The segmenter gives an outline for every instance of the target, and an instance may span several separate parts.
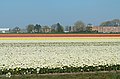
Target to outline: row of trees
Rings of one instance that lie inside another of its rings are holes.
[[[51,27],[51,28],[48,26],[42,26],[38,24],[34,25],[33,24],[29,24],[27,27],[27,32],[30,33],[40,33],[53,32],[64,32],[64,30],[63,26],[59,23],[55,24],[54,23]]]
[[[76,21],[78,22],[75,22],[73,26],[67,26],[67,28],[63,27],[60,23],[54,24],[50,27],[48,26],[41,26],[40,24],[32,25],[34,24],[29,24],[26,28],[27,33],[49,33],[47,32],[52,33],[61,33],[65,31],[63,30],[66,30],[70,32],[72,31],[73,32],[85,32],[90,30],[89,26],[90,27],[92,27],[92,24],[90,24],[86,25],[85,23],[81,21]],[[100,25],[101,26],[107,27],[108,26],[117,26],[115,27],[120,26],[120,20],[118,19],[112,19],[114,20],[102,22]],[[18,27],[16,27],[13,29],[14,33],[19,33],[21,29]]]
[[[27,27],[27,32],[30,33],[34,33],[32,32],[39,33],[41,32],[41,25],[37,24],[34,26],[33,24],[29,24]]]
[[[29,24],[27,27],[27,32],[30,33],[42,33],[43,31],[43,29],[50,29],[49,33],[50,32],[55,33],[60,33],[64,32],[65,28],[59,23],[55,24],[54,24],[50,27],[46,26],[42,26],[38,24],[34,25],[33,24]],[[77,32],[84,31],[85,31],[85,27],[86,27],[85,23],[84,23],[81,21],[77,21],[76,23],[75,21],[74,27],[73,25],[73,30]],[[67,29],[70,30],[69,28],[72,28],[71,26],[68,26]]]
[[[114,20],[106,21],[101,23],[100,26],[120,26],[120,20],[118,19],[112,19]]]
[[[64,28],[60,23],[56,23],[58,24],[53,24],[51,27],[47,26],[41,26],[40,24],[32,25],[34,24],[29,24],[26,28],[27,33],[44,33],[44,29],[51,29],[47,32],[57,33],[61,33],[64,32],[65,29]],[[79,32],[80,31],[84,31],[85,30],[85,26],[86,26],[82,21],[78,21],[74,24],[73,29],[74,27],[74,31]],[[11,30],[13,33],[20,33],[21,30],[23,30],[19,27],[16,27]],[[70,28],[70,26],[67,27]],[[69,30],[68,28],[67,30]]]

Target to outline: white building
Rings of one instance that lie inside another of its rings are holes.
[[[0,33],[9,33],[10,32],[10,28],[0,28]]]

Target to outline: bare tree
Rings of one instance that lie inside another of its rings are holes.
[[[82,21],[79,21],[75,22],[75,23],[73,27],[73,30],[76,32],[85,31],[85,25]]]
[[[112,19],[114,20],[102,22],[100,25],[101,26],[120,26],[120,20],[118,19]]]

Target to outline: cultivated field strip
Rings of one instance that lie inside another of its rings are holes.
[[[109,40],[106,40],[106,38],[99,38],[100,39],[94,38],[84,38],[86,39],[78,38],[76,40],[76,38],[69,40],[70,38],[61,38],[52,38],[52,41],[51,38],[45,38],[43,39],[39,38],[41,40],[34,40],[31,38],[27,38],[27,40],[21,40],[17,38],[17,40],[0,40],[0,68],[13,68],[13,69],[17,67],[24,68],[35,68],[39,67],[42,68],[44,67],[53,68],[66,66],[71,67],[71,66],[78,67],[83,67],[86,65],[90,66],[105,65],[113,65],[120,64],[120,38],[107,38]],[[29,39],[31,40],[28,40]]]
[[[46,47],[52,46],[56,46],[60,47],[63,46],[61,47],[70,46],[120,46],[120,42],[42,42],[34,43],[30,42],[32,43],[0,43],[0,47],[31,47],[38,46],[42,47],[46,46],[44,47],[48,46]]]

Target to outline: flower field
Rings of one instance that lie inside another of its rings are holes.
[[[0,37],[120,37],[120,34],[0,34]]]
[[[20,71],[22,72],[22,70],[26,72],[26,73],[30,72],[39,73],[44,73],[63,72],[74,72],[102,70],[120,70],[120,37],[116,36],[110,37],[99,36],[90,37],[92,36],[86,37],[80,37],[76,36],[70,37],[45,37],[37,36],[39,37],[18,37],[20,36],[16,37],[12,36],[11,37],[7,36],[6,37],[0,36],[0,68],[1,74],[5,74],[8,72],[14,73],[17,69],[17,72]]]

